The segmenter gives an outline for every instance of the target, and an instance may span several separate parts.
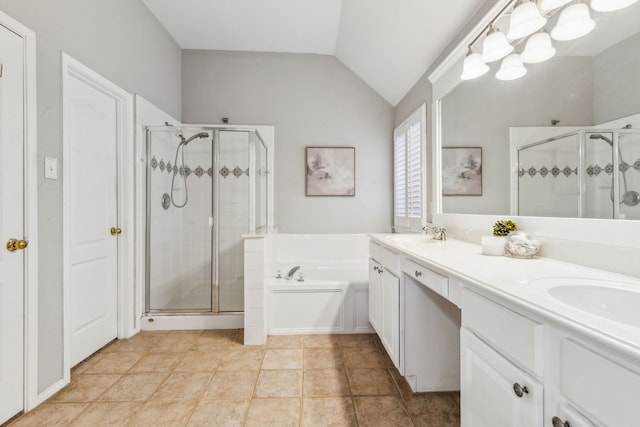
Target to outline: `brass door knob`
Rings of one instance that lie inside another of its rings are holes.
[[[122,230],[120,228],[116,227],[111,227],[110,231],[111,235],[118,235],[122,233]]]
[[[24,250],[28,245],[28,241],[20,239],[11,239],[7,242],[6,247],[8,251],[13,252],[19,250]]]

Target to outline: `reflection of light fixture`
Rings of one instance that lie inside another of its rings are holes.
[[[483,42],[483,48],[482,59],[486,62],[492,62],[501,59],[513,51],[514,47],[509,44],[504,33],[503,33],[491,24],[489,31]]]
[[[618,10],[629,6],[638,1],[639,0],[591,0],[591,8],[596,11],[601,12],[606,12]]]
[[[551,39],[548,33],[543,31],[533,35],[529,38],[521,55],[522,61],[525,63],[537,63],[545,61],[549,59],[555,55],[556,49],[552,46]]]
[[[496,74],[496,78],[503,80],[514,80],[519,78],[525,75],[527,71],[523,64],[521,57],[518,53],[514,53],[503,59],[501,66],[499,70]]]
[[[546,24],[547,19],[542,16],[535,2],[528,0],[518,0],[511,14],[510,21],[510,25],[507,37],[512,40],[523,38],[535,32],[541,28]]]
[[[489,66],[486,65],[482,59],[482,56],[478,53],[473,53],[470,45],[469,49],[464,61],[463,67],[463,71],[461,77],[462,80],[469,80],[474,79],[483,75],[489,71]]]
[[[573,0],[542,0],[540,4],[540,9],[544,11],[547,11],[555,9],[565,5],[566,4],[572,1]]]
[[[586,4],[580,3],[575,3],[563,9],[558,19],[557,25],[551,30],[551,36],[553,39],[563,41],[576,39],[585,35],[594,29],[595,23],[590,16],[589,8]]]

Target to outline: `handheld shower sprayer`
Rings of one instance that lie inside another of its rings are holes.
[[[185,139],[183,135],[180,135],[181,141],[179,145],[185,146],[189,143],[195,139],[200,138],[205,138],[209,137],[209,133],[205,132],[200,132],[186,139]]]
[[[621,170],[622,174],[623,191],[624,191],[621,197],[620,203],[629,206],[637,206],[640,202],[640,193],[634,190],[628,190],[626,176],[626,170]],[[596,133],[589,136],[590,139],[600,139],[604,141],[608,144],[613,148],[614,145],[612,139],[608,138],[601,134]],[[618,144],[618,159],[620,163],[624,162],[620,148]],[[613,201],[613,186],[611,192],[611,197]],[[613,174],[612,179],[613,181]]]
[[[176,208],[182,208],[187,205],[188,197],[188,191],[186,178],[187,178],[186,173],[182,173],[185,195],[183,204],[177,204],[174,197],[174,186],[176,175],[179,170],[184,170],[184,147],[189,143],[195,139],[204,138],[209,138],[209,132],[201,132],[191,136],[191,137],[185,139],[181,132],[179,135],[180,141],[176,149],[174,164],[174,170],[172,175],[170,196],[171,202]],[[178,155],[181,154],[181,166],[178,168]],[[180,151],[181,147],[183,151]]]

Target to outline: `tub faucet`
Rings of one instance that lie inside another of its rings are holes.
[[[446,239],[446,228],[442,228],[434,226],[426,225],[428,226],[423,227],[423,231],[427,232],[432,234],[434,239],[436,240],[440,240],[445,241]]]
[[[285,277],[286,280],[292,280],[293,277],[296,271],[300,270],[300,266],[295,266],[289,270]]]

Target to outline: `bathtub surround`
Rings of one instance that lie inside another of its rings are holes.
[[[257,235],[245,236],[245,345],[262,345],[268,334],[337,333],[372,332],[368,320],[368,236],[355,234],[326,235],[310,234],[272,234],[261,236]],[[291,281],[286,279],[287,273],[299,265]],[[300,272],[305,281],[297,281]],[[279,271],[282,278],[276,278]]]
[[[232,123],[267,123],[275,126],[277,141],[275,151],[276,172],[275,177],[275,223],[283,233],[366,233],[390,230],[392,182],[391,168],[392,148],[390,142],[393,125],[393,107],[334,57],[322,55],[183,50],[183,121],[189,123],[219,123],[222,117],[228,117]],[[305,150],[306,146],[354,146],[356,150],[355,180],[357,188],[355,197],[305,197]]]

